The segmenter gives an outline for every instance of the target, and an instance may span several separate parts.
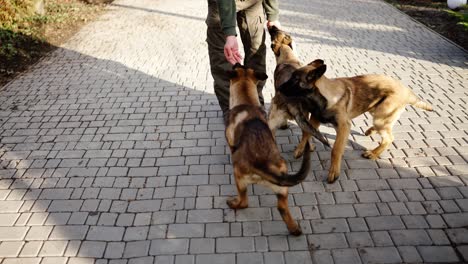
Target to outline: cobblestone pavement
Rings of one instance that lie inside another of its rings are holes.
[[[289,236],[275,206],[276,198],[266,189],[256,186],[250,189],[250,208],[236,212],[226,208],[226,198],[235,193],[228,150],[225,143],[221,115],[215,99],[208,64],[204,18],[208,9],[204,0],[123,0],[117,0],[99,20],[87,26],[71,40],[24,74],[5,86],[0,93],[1,142],[0,197],[0,264],[82,264],[249,263],[339,263],[468,262],[468,114],[466,109],[468,81],[468,54],[380,0],[281,0],[281,21],[296,41],[300,58],[306,63],[320,57],[328,64],[328,77],[374,72],[387,74],[400,79],[436,108],[435,112],[425,112],[409,107],[395,127],[395,142],[379,161],[370,161],[360,157],[362,148],[375,146],[378,139],[362,136],[370,123],[366,116],[355,118],[339,181],[330,185],[323,180],[329,165],[330,151],[319,147],[313,154],[313,170],[305,182],[291,189],[290,204],[294,217],[299,220],[305,234],[298,237]],[[293,171],[298,170],[299,162],[293,159],[292,152],[300,136],[300,130],[294,125],[291,130],[279,131],[277,138],[284,157],[289,160]],[[269,51],[269,75],[273,73],[274,59]],[[322,126],[322,130],[333,141],[334,131]],[[273,87],[270,79],[265,94],[270,99]]]

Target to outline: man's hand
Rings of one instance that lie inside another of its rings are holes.
[[[267,28],[269,28],[273,26],[275,26],[279,29],[281,29],[281,25],[279,21],[268,21],[267,24]]]
[[[228,62],[229,62],[233,65],[237,63],[241,63],[242,61],[242,57],[240,53],[239,54],[238,44],[236,36],[227,36],[226,41],[224,48],[224,54]]]

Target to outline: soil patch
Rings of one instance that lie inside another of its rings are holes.
[[[408,15],[422,23],[428,27],[456,43],[468,51],[468,27],[465,25],[459,25],[460,19],[450,14],[450,10],[448,9],[446,1],[420,0],[386,0]],[[468,10],[458,10],[459,14]]]
[[[88,4],[80,0],[46,0],[46,15],[35,15],[21,19],[13,24],[0,21],[0,43],[2,46],[0,50],[0,88],[20,73],[25,71],[43,57],[63,43],[76,33],[81,27],[97,18],[103,11],[106,5],[98,4]]]

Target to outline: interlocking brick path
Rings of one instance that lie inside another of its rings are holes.
[[[380,0],[281,0],[281,21],[285,29],[292,33],[301,61],[308,62],[320,57],[327,62],[329,77],[344,76],[366,73],[384,73],[399,79],[435,107],[436,112],[426,112],[409,107],[395,126],[395,143],[377,162],[359,157],[363,148],[376,146],[378,138],[368,138],[363,135],[369,124],[368,115],[353,119],[352,133],[345,155],[340,180],[331,185],[324,182],[329,163],[330,151],[319,145],[313,155],[313,170],[304,183],[291,188],[290,205],[294,217],[299,220],[305,234],[299,237],[289,236],[276,208],[276,197],[268,190],[257,185],[250,188],[250,208],[236,212],[226,207],[226,198],[235,193],[229,154],[224,137],[224,127],[213,89],[208,63],[204,20],[207,10],[205,0],[117,0],[99,20],[85,27],[72,39],[28,71],[2,88],[0,92],[1,151],[0,188],[0,264],[63,264],[236,263],[343,263],[468,262],[468,134],[467,91],[468,80],[467,53]],[[301,163],[293,159],[292,152],[300,137],[300,130],[293,124],[292,129],[278,132],[277,141],[285,158],[289,160],[294,172]],[[268,74],[272,77],[275,61],[269,51]],[[273,95],[271,77],[265,91],[268,101]],[[335,134],[330,127],[321,127],[332,142]]]

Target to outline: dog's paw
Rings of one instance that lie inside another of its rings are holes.
[[[330,184],[334,183],[339,177],[339,172],[335,172],[334,170],[330,170],[330,171],[327,178],[327,182]]]
[[[379,158],[379,156],[375,154],[370,150],[368,150],[362,153],[362,157],[373,160],[375,160]]]
[[[296,228],[292,230],[289,230],[290,234],[296,236],[300,236],[302,234],[302,230],[299,224],[297,224]]]
[[[369,128],[365,133],[365,136],[370,136],[376,133],[376,129],[375,131],[374,127]]]
[[[248,204],[244,203],[245,204],[241,203],[240,199],[237,198],[239,197],[234,197],[227,199],[226,204],[232,209],[240,209],[247,208],[248,206]]]

